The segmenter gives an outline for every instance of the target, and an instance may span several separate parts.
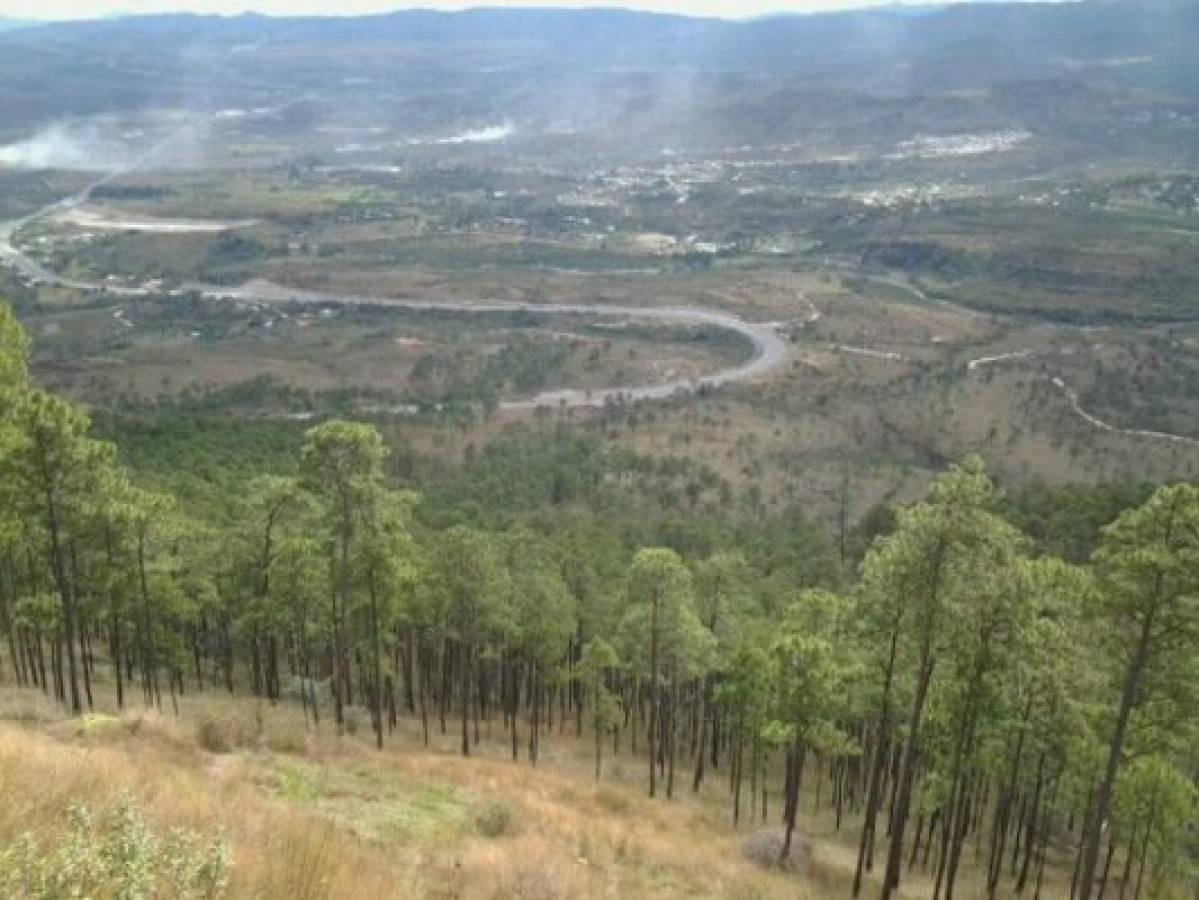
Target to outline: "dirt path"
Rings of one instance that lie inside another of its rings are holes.
[[[1164,440],[1199,447],[1199,438],[1152,430],[1123,428],[1106,421],[1088,411],[1082,406],[1078,392],[1060,376],[1049,376],[1051,383],[1064,394],[1074,413],[1081,419],[1094,427],[1109,433],[1132,437]],[[1026,349],[970,360],[967,365],[967,370],[972,373],[982,367],[1000,363],[1025,359],[1038,354],[1034,349]]]
[[[1110,433],[1133,437],[1157,439],[1193,446],[1199,446],[1199,438],[1151,430],[1122,428],[1099,418],[1082,407],[1077,391],[1060,377],[1054,375],[1052,382],[1066,397],[1076,415],[1096,428]]]

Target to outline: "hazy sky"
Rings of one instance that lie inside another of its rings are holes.
[[[136,13],[171,11],[195,11],[231,14],[249,9],[268,14],[351,14],[378,12],[413,6],[442,9],[458,9],[483,6],[549,6],[558,7],[621,6],[666,12],[733,17],[743,17],[782,12],[799,12],[881,5],[894,0],[626,0],[481,0],[337,0],[176,0],[41,0],[33,4],[28,0],[0,0],[0,15],[43,19],[92,18],[117,12]]]

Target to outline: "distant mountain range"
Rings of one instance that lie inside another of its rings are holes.
[[[1057,57],[1095,58],[1114,53],[1166,53],[1177,63],[1197,60],[1194,39],[1199,32],[1199,0],[1087,0],[1073,3],[978,3],[914,8],[900,5],[859,11],[770,17],[745,22],[606,9],[478,9],[455,13],[412,10],[363,17],[279,18],[252,14],[234,17],[170,14],[59,23],[24,28],[8,38],[29,47],[93,46],[110,41],[151,54],[230,42],[396,42],[445,48],[517,46],[548,58],[583,64],[685,64],[703,67],[804,69],[804,56],[856,65],[881,59],[933,59],[937,65],[924,67],[927,77],[946,79],[962,76],[953,66],[968,55],[972,66],[1003,75],[1042,70]]]
[[[1136,140],[1139,133],[1184,147],[1195,137],[1180,125],[1199,115],[1199,0],[1089,0],[1073,3],[974,3],[932,9],[903,7],[735,21],[614,10],[480,9],[457,13],[414,11],[350,18],[219,17],[175,14],[40,25],[0,33],[0,127],[11,133],[66,116],[149,106],[260,107],[288,99],[294,114],[326,119],[370,98],[381,113],[431,127],[443,122],[472,127],[509,119],[534,123],[543,131],[606,134],[610,140],[708,144],[735,135],[746,140],[788,140],[821,126],[838,141],[860,141],[871,136],[1007,128],[1038,128],[1075,143]]]

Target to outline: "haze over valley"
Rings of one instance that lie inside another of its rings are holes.
[[[732,20],[609,9],[495,8],[332,17],[163,14],[0,26],[0,597],[0,785],[17,785],[17,813],[0,813],[0,895],[50,897],[83,885],[95,896],[710,897],[1180,897],[1195,894],[1199,550],[1199,4],[1191,0],[1094,0],[892,7]],[[131,895],[103,841],[146,835]],[[52,772],[69,773],[47,799],[36,794]]]

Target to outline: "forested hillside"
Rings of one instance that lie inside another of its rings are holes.
[[[456,466],[418,459],[371,424],[332,420],[298,432],[229,428],[224,448],[200,427],[122,446],[97,439],[83,409],[28,383],[23,332],[0,306],[0,682],[52,698],[89,729],[96,710],[154,708],[168,718],[198,694],[259,698],[259,727],[276,706],[298,734],[369,735],[378,748],[412,756],[448,741],[496,784],[524,770],[497,768],[496,747],[520,766],[545,766],[546,746],[575,741],[591,759],[578,781],[637,781],[654,804],[686,804],[717,791],[729,820],[754,836],[746,848],[794,896],[1164,898],[1194,895],[1199,653],[1199,487],[1118,487],[1003,493],[973,456],[942,473],[921,503],[876,512],[828,537],[796,511],[772,519],[737,505],[687,505],[690,472],[611,454],[579,437],[499,440]],[[231,846],[187,831],[157,841],[135,807],[122,805],[97,824],[82,806],[64,820],[0,816],[0,894],[24,896],[159,896],[276,895],[238,875],[248,845],[243,828]],[[0,786],[7,792],[34,763],[16,760],[8,721],[0,745]],[[605,872],[559,886],[563,896],[615,890],[616,857]],[[231,738],[210,721],[199,736],[206,752],[226,754]],[[803,822],[820,823],[845,858],[809,845]],[[475,883],[428,896],[508,896]],[[349,895],[331,875],[306,896]],[[505,833],[508,813],[502,807],[478,827]],[[653,895],[650,875],[635,888],[621,882],[623,895]],[[519,896],[559,896],[554,887],[524,885]],[[126,853],[88,847],[108,834]],[[810,852],[826,866],[821,879],[800,858]],[[577,794],[559,782],[537,781],[552,795]],[[134,878],[114,858],[142,867]]]

